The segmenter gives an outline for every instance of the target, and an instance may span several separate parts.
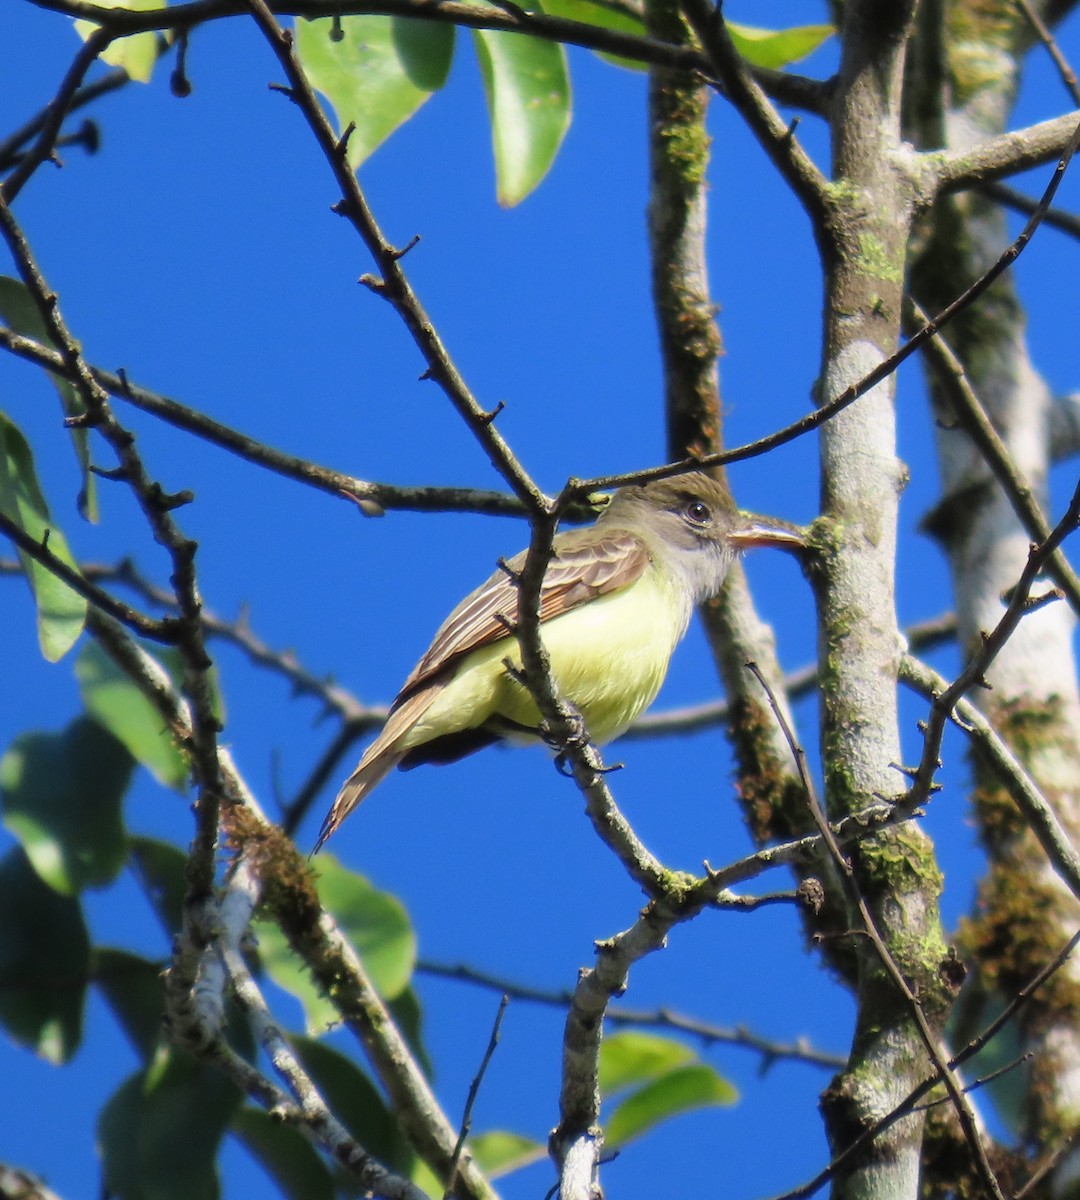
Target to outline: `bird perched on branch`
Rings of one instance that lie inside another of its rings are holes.
[[[726,488],[711,476],[697,472],[617,490],[594,525],[557,534],[540,592],[541,636],[559,692],[579,710],[591,738],[601,744],[620,735],[657,696],[675,646],[685,633],[694,607],[718,592],[739,549],[767,543],[795,544],[793,533],[745,519],[736,512]],[[406,680],[393,703],[386,724],[341,789],[321,828],[316,851],[392,768],[451,762],[495,742],[539,739],[541,719],[533,698],[520,678],[520,648],[510,629],[519,617],[517,579],[526,559],[523,551],[462,600],[438,630],[431,645]]]

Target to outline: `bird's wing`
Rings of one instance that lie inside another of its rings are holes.
[[[438,631],[431,646],[405,682],[392,707],[386,724],[343,786],[325,820],[313,853],[317,852],[345,818],[407,754],[398,744],[441,692],[443,674],[463,656],[480,647],[507,636],[507,628],[500,616],[513,623],[518,617],[518,589],[506,572],[500,570],[456,607]],[[548,621],[588,601],[634,583],[649,564],[648,550],[638,537],[620,530],[595,541],[573,531],[558,538],[555,554],[547,568],[541,590],[540,622]],[[520,554],[508,563],[512,571],[521,571],[526,555]]]
[[[590,530],[563,534],[556,542],[555,553],[546,570],[540,593],[540,620],[544,623],[586,602],[636,582],[650,561],[645,544],[631,532],[617,531],[597,540]],[[462,657],[509,634],[506,622],[515,623],[518,616],[518,588],[509,575],[500,569],[458,605],[437,632],[430,647],[408,677],[394,703],[395,708]],[[523,552],[509,562],[510,571],[520,572],[526,559]]]

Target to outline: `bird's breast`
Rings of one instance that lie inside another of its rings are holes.
[[[626,589],[595,599],[543,624],[542,637],[559,690],[582,713],[592,738],[601,743],[619,735],[653,701],[663,682],[673,650],[687,627],[690,604],[652,567]],[[500,678],[498,712],[516,723],[535,726],[538,720],[536,708],[526,689],[504,672]],[[506,643],[501,657],[519,663],[518,646]]]

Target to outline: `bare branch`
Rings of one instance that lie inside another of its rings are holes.
[[[267,7],[276,16],[296,15],[312,19],[353,15],[395,15],[423,21],[454,24],[466,28],[504,30],[611,54],[648,64],[681,68],[708,77],[711,73],[710,61],[696,49],[581,21],[552,16],[514,4],[470,3],[465,0],[367,0],[294,0],[284,3],[275,2]],[[98,22],[114,37],[151,30],[175,30],[178,34],[200,24],[243,14],[249,10],[245,0],[199,0],[140,11],[108,8],[85,0],[29,0],[40,8]],[[826,110],[830,84],[788,72],[761,68],[752,73],[763,90],[777,101],[821,115]]]
[[[982,646],[951,685],[933,698],[924,738],[923,753],[906,803],[921,804],[929,794],[939,763],[940,748],[945,726],[957,703],[965,693],[984,679],[986,671],[1021,619],[1031,610],[1030,591],[1049,558],[1066,537],[1080,525],[1080,487],[1078,487],[1065,514],[1046,540],[1033,547],[1019,581],[1012,591],[1006,609],[994,630],[984,635]]]
[[[72,379],[84,407],[84,416],[68,419],[96,429],[111,447],[120,465],[119,475],[132,491],[156,541],[165,548],[170,558],[177,608],[176,643],[185,661],[185,691],[192,708],[191,764],[198,785],[197,826],[188,877],[190,898],[194,904],[210,894],[215,872],[214,858],[222,787],[216,740],[220,728],[209,672],[210,664],[200,623],[201,604],[194,564],[197,544],[183,534],[171,511],[186,499],[184,494],[170,495],[148,473],[135,446],[135,437],[115,419],[106,393],[94,379],[78,344],[61,316],[57,295],[48,287],[29,246],[6,201],[0,193],[0,229],[49,336],[72,373]]]
[[[938,1039],[927,1020],[923,1007],[885,941],[858,884],[851,862],[843,854],[829,825],[806,766],[806,757],[770,691],[769,696],[775,714],[783,729],[797,763],[812,815],[853,907],[856,911],[882,965],[908,1007],[929,1058],[946,1088],[965,1135],[965,1139],[974,1157],[979,1176],[990,1195],[997,1200],[1004,1200],[1004,1194],[989,1162],[975,1118],[951,1064],[944,1056]],[[755,664],[747,663],[748,669],[755,671]],[[758,679],[767,687],[760,674]]]
[[[86,73],[113,39],[113,35],[100,28],[94,32],[79,49],[41,123],[37,143],[21,160],[8,178],[0,186],[0,196],[5,204],[10,205],[27,181],[44,161],[52,156],[63,122],[71,108]]]
[[[389,302],[398,313],[428,365],[426,375],[438,383],[503,478],[530,512],[549,512],[551,504],[526,473],[486,410],[471,393],[404,272],[401,252],[386,239],[373,214],[348,159],[346,141],[335,134],[295,54],[292,35],[278,24],[264,0],[247,0],[249,8],[289,79],[290,97],[300,109],[342,191],[343,199],[333,209],[350,221],[378,265],[382,277],[375,282],[378,294]]]
[[[980,710],[964,699],[958,699],[951,715],[956,724],[975,742],[995,771],[1043,848],[1053,868],[1075,897],[1080,901],[1080,855],[1047,800],[1026,770]],[[947,681],[912,655],[905,655],[901,662],[900,679],[936,705],[950,690]]]
[[[431,512],[440,511],[461,511],[503,516],[523,516],[521,501],[501,493],[467,488],[409,487],[366,481],[277,450],[172,399],[132,383],[124,376],[90,366],[91,376],[105,392],[176,427],[219,446],[256,465],[338,497],[356,502],[366,515],[377,515],[383,510]],[[0,325],[0,347],[67,379],[76,380],[76,369],[65,362],[58,351]]]
[[[1035,542],[1042,543],[1049,538],[1051,530],[1031,487],[1014,462],[1003,439],[998,433],[966,376],[963,364],[941,336],[928,340],[925,346],[926,353],[936,367],[945,386],[950,404],[961,425],[975,444],[1003,490],[1020,522]],[[1057,550],[1046,559],[1046,570],[1062,590],[1075,612],[1080,614],[1080,580],[1061,551]],[[910,300],[911,306],[920,322],[929,323],[926,315],[915,301]]]
[[[933,195],[950,193],[993,182],[1052,161],[1063,155],[1071,156],[1077,125],[1076,113],[1068,113],[1017,131],[1010,131],[962,150],[925,152],[921,156],[927,200]]]
[[[789,1061],[829,1069],[841,1068],[847,1060],[844,1056],[814,1049],[804,1038],[791,1042],[779,1042],[762,1036],[745,1027],[723,1027],[666,1009],[640,1010],[620,1005],[608,1009],[604,1017],[607,1024],[670,1030],[691,1036],[706,1045],[721,1044],[749,1050],[762,1056],[761,1071],[769,1070],[776,1062]],[[564,1009],[573,1003],[573,993],[570,989],[552,990],[523,985],[462,964],[452,966],[421,959],[415,966],[418,973],[463,982],[531,1003]]]

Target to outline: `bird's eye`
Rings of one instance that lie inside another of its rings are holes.
[[[703,526],[709,523],[711,519],[711,511],[708,505],[700,500],[693,500],[687,504],[684,511],[687,518],[694,524],[699,526]]]

